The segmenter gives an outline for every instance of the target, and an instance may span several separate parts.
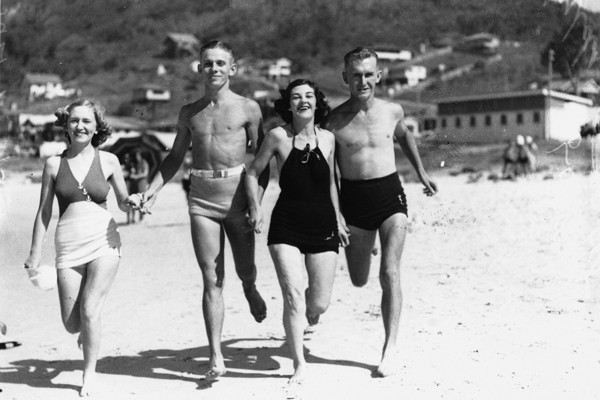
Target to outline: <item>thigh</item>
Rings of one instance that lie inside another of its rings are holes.
[[[315,301],[323,300],[328,302],[331,296],[335,276],[337,253],[333,252],[322,252],[324,253],[311,254],[307,254],[305,258],[309,284],[310,289],[310,293]]]
[[[275,244],[269,246],[269,250],[274,263],[279,282],[283,293],[295,292],[297,294],[302,295],[305,286],[302,255],[296,247],[284,244]]]
[[[405,214],[397,213],[387,218],[379,229],[382,255],[381,262],[382,271],[388,268],[399,268],[407,231],[407,217]]]
[[[86,270],[87,274],[85,282],[82,301],[84,307],[94,310],[102,304],[112,284],[117,272],[120,260],[119,256],[103,256],[96,259],[89,263]]]
[[[236,267],[246,265],[250,266],[254,265],[255,249],[255,238],[254,233],[251,227],[247,222],[246,216],[241,216],[239,217],[226,219],[223,223],[224,229],[230,244],[234,260]]]
[[[83,290],[83,284],[86,278],[86,271],[85,267],[81,266],[81,267],[57,269],[57,283],[61,312],[63,321],[68,321],[74,310],[78,312]]]
[[[204,276],[208,277],[216,275],[222,280],[224,273],[224,235],[221,223],[213,219],[207,217],[196,215],[190,215],[192,240],[195,253],[199,266]]]
[[[348,271],[354,284],[365,284],[369,275],[371,259],[371,255],[378,231],[370,231],[361,229],[351,225],[349,227],[350,232],[349,245],[345,247],[345,251],[348,267]]]

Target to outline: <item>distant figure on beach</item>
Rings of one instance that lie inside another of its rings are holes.
[[[294,373],[290,379],[289,384],[301,383],[305,377],[306,363],[303,351],[303,333],[307,320],[309,325],[317,324],[320,316],[329,306],[335,274],[336,262],[339,246],[348,244],[347,229],[339,210],[338,195],[334,177],[334,160],[335,140],[332,133],[317,126],[330,110],[323,94],[313,81],[298,79],[289,84],[275,104],[275,110],[287,124],[268,131],[263,143],[246,176],[246,186],[249,202],[249,221],[256,233],[262,233],[264,222],[259,193],[259,177],[274,156],[277,161],[281,193],[273,210],[268,235],[268,246],[275,266],[283,296],[284,304],[283,318],[286,337],[294,362]],[[308,277],[308,288],[304,292],[305,284],[303,270],[305,266]]]
[[[537,145],[531,136],[527,135],[525,138],[524,143],[520,152],[519,159],[523,166],[523,170],[526,175],[536,172],[536,159]]]
[[[401,105],[375,98],[375,89],[382,76],[377,54],[371,49],[359,47],[345,54],[343,77],[345,83],[349,85],[350,98],[335,109],[328,117],[325,127],[334,133],[336,141],[336,156],[341,176],[340,183],[340,201],[341,209],[350,232],[350,243],[345,249],[350,278],[355,286],[364,286],[368,280],[373,246],[378,232],[381,245],[381,261],[379,278],[382,290],[381,310],[385,333],[381,362],[373,374],[383,377],[397,372],[399,359],[398,354],[397,339],[402,303],[400,275],[400,264],[407,228],[407,206],[406,199],[396,168],[393,138],[397,139],[405,155],[414,167],[427,195],[432,197],[438,189],[423,167],[414,138],[404,121],[404,113]]]
[[[140,150],[133,151],[133,156],[130,161],[129,177],[128,178],[130,182],[130,193],[142,193],[147,189],[150,169],[149,164],[143,156]],[[139,221],[143,220],[144,213],[139,210],[133,210],[131,214],[131,221],[129,221],[129,213],[128,216],[128,222],[135,223],[135,213],[139,213]]]
[[[103,304],[117,271],[120,259],[121,242],[116,222],[107,210],[107,199],[111,185],[114,189],[120,210],[126,211],[130,207],[139,205],[134,196],[129,198],[118,158],[114,154],[96,149],[110,134],[110,128],[104,117],[104,109],[100,103],[87,99],[80,99],[55,113],[57,120],[55,124],[63,128],[68,142],[68,147],[62,155],[49,157],[46,161],[43,170],[40,203],[35,219],[30,254],[24,264],[25,268],[36,269],[40,266],[44,238],[51,220],[53,203],[55,194],[59,204],[59,219],[55,234],[56,264],[60,305],[63,324],[69,333],[79,333],[78,344],[82,347],[84,359],[83,381],[80,396],[93,395],[101,331],[101,313]]]
[[[508,144],[505,148],[503,152],[503,160],[502,179],[513,179],[517,177],[519,170],[519,149],[516,142],[514,140],[510,140]]]
[[[225,235],[229,239],[237,274],[242,281],[243,290],[250,307],[251,314],[257,322],[262,322],[266,316],[266,306],[255,285],[257,270],[255,264],[255,236],[247,221],[247,199],[244,188],[245,159],[248,140],[255,153],[263,136],[261,111],[257,102],[231,92],[229,79],[236,73],[237,68],[231,46],[221,41],[214,40],[202,45],[199,71],[202,75],[204,87],[204,97],[181,108],[178,120],[177,133],[172,149],[161,165],[158,173],[142,196],[143,207],[150,208],[154,203],[161,188],[173,177],[180,167],[191,144],[192,152],[191,184],[188,200],[192,239],[196,257],[203,276],[203,311],[210,350],[210,366],[205,375],[206,379],[215,379],[227,372],[221,347],[221,338],[224,316],[223,288],[225,275],[224,260]],[[261,197],[268,182],[269,174],[268,169],[261,177]]]

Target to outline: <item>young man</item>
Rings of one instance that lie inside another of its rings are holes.
[[[191,188],[188,199],[192,238],[195,254],[203,276],[203,311],[210,350],[210,368],[206,375],[206,379],[214,379],[226,372],[221,346],[221,337],[224,315],[223,291],[224,271],[224,235],[228,238],[231,246],[237,274],[243,282],[243,288],[252,314],[258,323],[266,317],[266,305],[255,287],[256,267],[254,263],[255,237],[246,217],[247,201],[243,185],[245,172],[244,164],[248,141],[255,153],[263,136],[261,110],[256,102],[233,93],[229,87],[229,79],[237,72],[232,50],[225,42],[211,41],[201,47],[201,62],[198,70],[202,74],[205,91],[205,96],[193,103],[185,105],[180,111],[176,137],[171,151],[160,167],[160,171],[142,196],[142,204],[146,209],[152,206],[161,187],[171,179],[180,167],[191,143],[192,152]],[[268,182],[268,170],[261,177],[263,191]]]
[[[346,54],[343,76],[344,82],[349,85],[350,98],[334,110],[327,119],[326,128],[334,133],[336,140],[336,156],[341,176],[340,185],[340,200],[342,212],[350,232],[350,244],[345,249],[350,277],[355,286],[362,286],[367,283],[373,246],[378,232],[380,237],[382,252],[379,278],[382,289],[381,309],[385,332],[385,338],[381,363],[375,372],[376,376],[387,376],[397,371],[397,336],[402,303],[400,279],[400,263],[407,228],[407,207],[405,195],[396,170],[393,137],[397,139],[404,153],[412,164],[425,188],[424,193],[431,197],[438,189],[423,168],[413,136],[405,125],[403,110],[400,105],[375,98],[375,87],[382,77],[377,55],[373,50],[359,47]]]

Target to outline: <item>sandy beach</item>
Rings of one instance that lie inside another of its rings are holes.
[[[379,306],[378,255],[374,255],[370,280],[364,288],[352,287],[341,252],[331,306],[315,332],[305,338],[310,370],[299,395],[307,399],[600,399],[600,178],[566,172],[544,180],[542,174],[517,181],[494,182],[484,179],[469,184],[467,175],[450,176],[441,173],[435,177],[441,192],[431,199],[422,194],[420,184],[406,183],[410,226],[402,265],[404,304],[400,331],[401,359],[398,374],[384,379],[370,377],[379,362],[383,335]],[[185,196],[180,183],[166,185],[153,209],[153,214],[136,225],[125,225],[126,215],[118,210],[113,198],[108,205],[117,221],[124,245],[120,269],[105,306],[103,317],[103,340],[98,367],[101,388],[95,399],[286,399],[285,384],[293,369],[284,343],[281,294],[266,244],[266,233],[257,237],[258,286],[268,305],[268,318],[260,325],[250,315],[228,249],[226,256],[226,316],[223,336],[228,374],[209,386],[202,378],[208,362],[208,348],[201,310],[202,281],[192,250]],[[56,289],[44,292],[32,286],[21,266],[28,253],[40,186],[17,174],[0,183],[0,257],[3,273],[0,282],[0,319],[8,325],[8,334],[2,339],[21,341],[22,346],[0,352],[0,399],[77,399],[83,361],[74,337],[62,328]],[[53,235],[58,215],[57,204],[45,246],[44,263],[53,264]],[[279,191],[276,182],[271,182],[264,201],[265,212],[269,215]]]

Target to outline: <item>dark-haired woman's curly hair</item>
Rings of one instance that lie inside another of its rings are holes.
[[[303,85],[308,85],[314,90],[316,99],[315,124],[320,124],[329,113],[331,110],[325,98],[325,94],[321,91],[316,83],[312,81],[304,79],[297,79],[288,84],[285,90],[280,90],[281,97],[274,102],[274,109],[286,123],[291,123],[293,118],[290,108],[291,92],[293,88]]]
[[[107,140],[111,133],[111,128],[108,124],[105,118],[105,108],[98,102],[92,99],[83,98],[74,101],[64,108],[60,108],[53,114],[58,118],[54,125],[63,128],[68,143],[70,144],[70,138],[68,134],[68,123],[71,110],[76,107],[81,106],[87,106],[93,111],[97,126],[97,132],[93,137],[91,142],[93,147],[98,147]]]

